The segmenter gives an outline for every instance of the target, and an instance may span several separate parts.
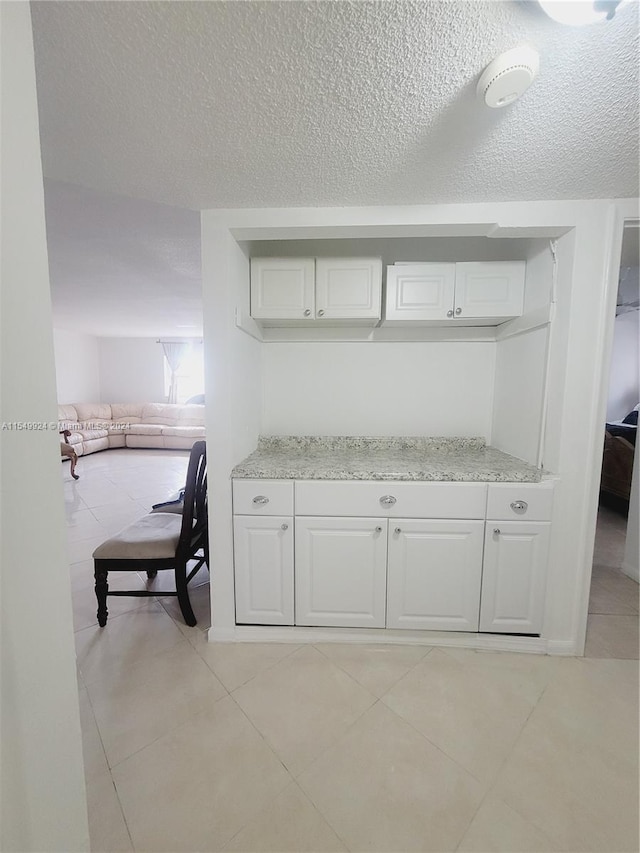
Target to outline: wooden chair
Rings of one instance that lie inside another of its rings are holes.
[[[98,605],[97,616],[100,627],[106,625],[108,614],[106,602],[108,595],[157,596],[154,590],[108,591],[108,572],[113,571],[146,571],[148,578],[154,578],[159,570],[174,570],[176,588],[175,592],[162,592],[162,595],[176,595],[186,624],[190,626],[196,625],[196,619],[189,600],[188,583],[204,564],[209,565],[206,460],[206,445],[204,441],[194,443],[190,456],[185,487],[183,514],[171,512],[155,512],[143,517],[103,543],[93,552],[94,564],[95,589]],[[197,562],[187,575],[187,564],[193,560]]]

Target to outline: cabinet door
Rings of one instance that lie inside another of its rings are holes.
[[[539,634],[542,628],[550,531],[550,524],[542,522],[499,522],[493,521],[486,524],[480,616],[480,631],[487,632],[525,634]]]
[[[456,265],[452,263],[424,263],[420,264],[398,264],[387,267],[387,283],[385,320],[390,321],[444,321],[453,317],[454,303],[455,271]]]
[[[387,628],[424,629],[462,631],[477,631],[479,610],[484,526],[484,521],[450,521],[397,519],[389,522],[389,548],[387,618]]]
[[[291,517],[268,517],[234,516],[234,554],[235,576],[236,622],[240,624],[292,625],[294,616],[293,521]]]
[[[525,262],[473,262],[473,263],[456,263],[454,316],[462,320],[466,318],[492,318],[505,320],[523,314]]]
[[[295,525],[295,624],[308,626],[385,627],[387,521],[373,518],[322,518],[296,517]]]
[[[315,309],[314,291],[315,265],[314,259],[297,259],[253,258],[251,262],[251,316],[256,319],[313,320]]]
[[[381,315],[381,295],[382,263],[380,259],[370,258],[325,259],[317,258],[316,263],[316,319],[379,319]]]

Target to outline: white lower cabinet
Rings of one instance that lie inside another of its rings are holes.
[[[234,539],[236,622],[240,624],[294,625],[294,555],[293,518],[289,517],[235,515],[234,520]]]
[[[490,521],[486,523],[484,558],[479,628],[481,632],[525,634],[539,634],[542,627],[550,533],[550,523],[540,522]]]
[[[296,517],[295,522],[295,621],[296,625],[312,626],[361,627],[377,628],[385,627],[387,538],[387,521],[374,518],[354,518]]]
[[[467,631],[478,631],[480,588],[481,584],[484,528],[484,521],[440,520],[412,520],[398,519],[389,521],[387,612],[386,628],[394,628]]]

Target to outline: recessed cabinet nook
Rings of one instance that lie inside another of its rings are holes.
[[[228,514],[230,575],[214,582],[211,640],[231,641],[409,643],[456,645],[480,649],[547,651],[563,565],[554,548],[561,480],[554,472],[559,456],[553,410],[561,398],[550,363],[551,352],[559,362],[562,334],[553,335],[559,274],[557,241],[536,228],[529,237],[505,226],[504,236],[456,235],[340,236],[341,227],[331,227],[332,237],[311,237],[292,226],[286,239],[265,236],[270,228],[256,229],[256,239],[240,234],[229,249],[227,272],[233,281],[226,313],[238,381],[228,387],[234,428]]]

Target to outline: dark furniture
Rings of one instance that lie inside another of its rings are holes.
[[[143,517],[100,545],[93,553],[96,597],[98,604],[97,616],[100,627],[107,624],[107,595],[155,596],[159,593],[153,590],[109,591],[107,574],[111,571],[146,571],[148,578],[153,579],[159,570],[172,570],[175,575],[176,590],[161,595],[176,595],[185,623],[191,627],[197,624],[189,599],[188,583],[204,564],[209,565],[207,502],[206,445],[203,440],[194,444],[190,454],[184,496],[184,508],[182,512],[154,512]],[[187,564],[193,560],[197,564],[187,573]]]

